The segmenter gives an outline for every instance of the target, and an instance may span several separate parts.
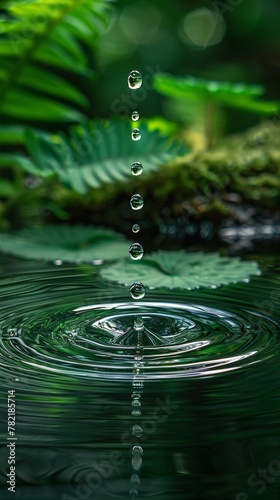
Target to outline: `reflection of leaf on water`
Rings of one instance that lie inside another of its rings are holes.
[[[143,258],[142,262],[121,261],[101,270],[102,276],[107,279],[129,285],[135,280],[143,282],[147,286],[153,288],[163,287],[191,289],[203,287],[214,287],[242,281],[247,281],[250,275],[261,274],[257,263],[253,262],[242,261],[238,258],[222,257],[217,253],[210,253],[206,254],[202,252],[187,253],[184,251],[158,251]]]

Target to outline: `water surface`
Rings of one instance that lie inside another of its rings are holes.
[[[279,375],[280,350],[279,333],[280,311],[279,268],[266,266],[262,275],[253,277],[250,282],[193,291],[148,290],[143,301],[135,303],[124,286],[108,284],[98,276],[99,267],[43,264],[2,257],[0,261],[1,272],[0,293],[1,429],[2,448],[0,462],[1,499],[11,498],[6,485],[7,457],[7,390],[16,390],[16,492],[12,498],[31,500],[107,499],[152,498],[163,500],[245,500],[257,498],[272,500],[280,498]],[[137,338],[132,326],[136,315],[143,317],[142,345],[137,366],[135,361]],[[143,447],[142,464],[134,477],[131,463],[132,449],[134,445]],[[141,394],[141,414],[136,416],[131,413],[131,398],[133,391]]]

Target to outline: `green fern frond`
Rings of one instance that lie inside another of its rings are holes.
[[[131,178],[130,166],[136,161],[142,163],[145,173],[155,171],[164,163],[178,155],[186,153],[187,149],[176,143],[171,143],[169,137],[162,134],[157,130],[150,132],[144,123],[141,127],[142,141],[136,142],[131,140],[131,128],[129,122],[119,120],[109,124],[101,121],[75,126],[70,129],[70,138],[62,134],[52,136],[29,130],[26,137],[26,143],[33,160],[34,168],[38,176],[56,176],[60,182],[70,189],[82,193],[87,192],[89,188],[99,188],[106,184],[126,181]]]
[[[69,74],[81,75],[87,77],[92,76],[92,71],[88,67],[88,60],[83,45],[91,46],[100,28],[106,21],[105,13],[108,0],[35,0],[29,1],[17,0],[17,2],[8,2],[4,13],[0,19],[0,56],[1,60],[0,79],[0,111],[2,115],[25,120],[62,121],[80,121],[83,117],[81,109],[87,107],[87,100],[79,88],[69,81]]]
[[[203,80],[192,76],[181,77],[160,73],[154,76],[154,86],[157,91],[162,94],[175,99],[187,100],[192,100],[202,102],[207,102],[211,100],[222,105],[232,107],[243,109],[249,112],[267,115],[274,113],[279,109],[279,102],[269,101],[261,101],[257,99],[265,93],[265,89],[262,85],[224,82]]]

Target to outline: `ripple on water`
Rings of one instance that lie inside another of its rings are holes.
[[[254,277],[251,282],[211,289],[189,291],[175,290],[146,290],[144,303],[128,299],[125,286],[111,285],[98,277],[99,266],[53,266],[24,262],[15,267],[7,258],[0,283],[0,382],[3,388],[0,409],[4,416],[7,410],[6,389],[16,389],[17,415],[17,493],[20,498],[49,500],[59,498],[79,498],[82,484],[91,485],[90,498],[133,498],[154,497],[163,500],[184,500],[187,490],[191,499],[220,500],[251,492],[246,480],[260,468],[267,469],[273,460],[279,459],[279,329],[279,280],[275,272]],[[114,467],[110,476],[101,478],[99,466],[116,456],[121,458],[121,466]],[[266,486],[269,500],[279,497],[279,485],[275,482]],[[0,474],[0,485],[6,488],[6,462],[4,458]],[[143,346],[135,347],[140,335]],[[3,418],[3,435],[8,431]],[[88,483],[93,476],[98,482]]]
[[[54,270],[48,266],[44,271],[22,274],[17,278],[12,276],[4,278],[0,287],[1,312],[0,333],[0,356],[3,372],[10,373],[11,369],[22,369],[27,377],[42,373],[57,374],[100,379],[132,380],[134,375],[133,357],[138,334],[134,327],[135,317],[140,316],[144,322],[142,337],[145,360],[145,380],[151,380],[176,378],[203,377],[237,370],[279,355],[279,317],[275,305],[273,317],[262,313],[255,299],[259,296],[259,303],[267,297],[269,282],[260,277],[253,278],[252,283],[236,285],[215,290],[198,291],[194,292],[162,290],[158,292],[150,291],[148,300],[137,303],[127,300],[125,287],[115,287],[112,292],[109,287],[90,272],[68,266]]]

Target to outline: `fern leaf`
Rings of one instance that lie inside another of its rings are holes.
[[[106,20],[105,13],[108,0],[37,0],[29,1],[19,0],[15,2],[9,2],[0,19],[2,36],[0,42],[1,69],[0,74],[0,110],[2,115],[21,119],[49,121],[80,121],[83,117],[81,110],[87,106],[88,102],[81,90],[69,82],[69,75],[64,72],[80,75],[87,77],[92,76],[92,71],[88,69],[88,61],[83,45],[91,46],[102,23]],[[34,103],[31,102],[34,93]],[[59,75],[56,74],[59,67]]]
[[[138,142],[132,141],[130,136],[131,132],[130,123],[119,120],[108,124],[100,121],[71,127],[70,138],[63,135],[50,136],[29,130],[26,136],[26,143],[33,160],[36,169],[40,171],[42,176],[51,175],[57,176],[61,183],[70,189],[83,193],[87,192],[89,188],[99,188],[107,184],[117,182],[125,182],[131,178],[130,166],[136,161],[142,163],[145,173],[156,171],[160,166],[176,156],[187,152],[186,148],[177,143],[171,143],[169,137],[162,134],[157,130],[150,132],[144,123],[141,128],[142,139]]]

